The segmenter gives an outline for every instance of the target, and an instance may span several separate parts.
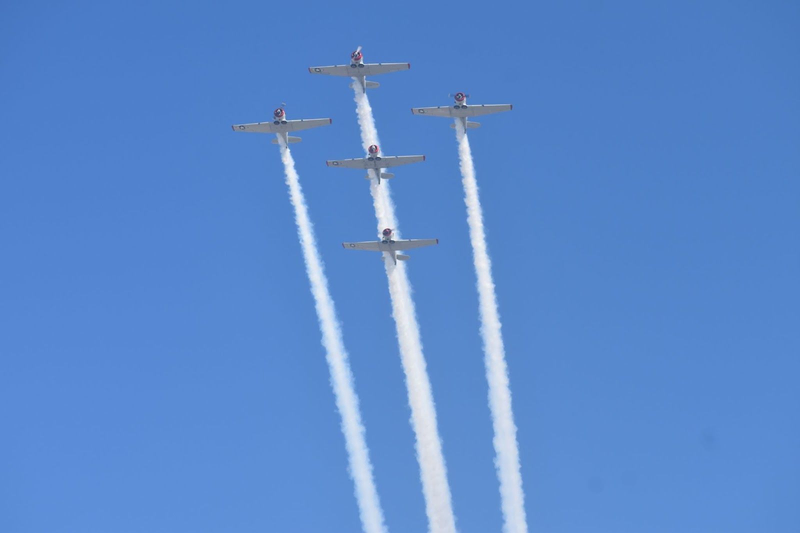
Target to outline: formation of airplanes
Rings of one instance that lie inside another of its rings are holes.
[[[365,63],[361,45],[351,53],[350,64],[314,67],[309,67],[309,73],[353,78],[353,84],[359,84],[364,90],[379,87],[378,82],[368,81],[365,77],[411,69],[409,63]],[[285,145],[300,142],[301,138],[289,135],[293,132],[330,125],[332,118],[287,120],[284,103],[273,111],[273,121],[232,125],[234,131],[275,134],[276,138],[272,140],[272,144],[279,144],[279,137]],[[327,166],[367,170],[366,178],[378,180],[376,184],[381,185],[381,180],[393,178],[395,174],[383,171],[389,168],[425,161],[425,155],[397,156],[384,156],[377,145],[370,145],[364,158],[357,158],[326,161]],[[456,92],[453,106],[411,108],[412,114],[452,118],[458,120],[465,130],[479,127],[480,123],[468,121],[473,117],[512,110],[511,104],[491,104],[467,105],[468,94]],[[394,231],[391,227],[382,230],[382,237],[379,241],[345,242],[341,244],[345,249],[382,252],[382,260],[391,259],[396,266],[397,261],[407,261],[409,256],[398,252],[439,244],[437,239],[393,239]],[[455,129],[455,121],[450,126]]]

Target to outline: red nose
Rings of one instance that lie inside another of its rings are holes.
[[[384,236],[389,236],[392,234],[392,230],[389,228],[385,228],[387,229],[384,229],[382,233],[383,233]]]
[[[368,149],[369,153],[372,154],[377,154],[379,151],[379,147],[376,145],[371,145]]]
[[[351,53],[351,55],[352,59],[356,60],[360,60],[362,57],[362,53],[358,51]]]
[[[284,110],[280,108],[279,108],[275,110],[274,114],[276,117],[280,117],[284,115]]]
[[[463,93],[460,92],[456,94],[455,97],[457,101],[461,101],[464,100],[465,96]]]

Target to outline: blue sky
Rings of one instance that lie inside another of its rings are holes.
[[[267,136],[233,134],[229,124],[265,120],[281,101],[291,118],[332,117],[332,127],[307,132],[293,148],[351,357],[379,491],[390,531],[424,531],[426,521],[384,271],[378,257],[342,251],[340,241],[373,239],[375,225],[367,184],[359,173],[325,168],[324,160],[362,155],[352,93],[343,79],[309,76],[307,66],[343,63],[356,45],[363,45],[366,61],[409,61],[411,71],[383,76],[370,96],[385,153],[427,155],[426,163],[398,169],[392,187],[404,237],[441,239],[439,247],[417,251],[409,264],[459,529],[463,532],[499,531],[501,520],[471,258],[454,135],[446,120],[411,116],[410,107],[449,104],[448,93],[465,89],[476,103],[513,103],[513,112],[485,118],[471,136],[504,328],[530,528],[542,532],[787,532],[800,530],[800,391],[800,324],[797,232],[800,221],[800,6],[792,2],[696,2],[434,3],[413,1],[393,6],[322,3],[5,3],[0,10],[0,232],[3,249],[0,276],[0,530],[14,532],[358,531],[360,525],[320,337],[276,147]]]

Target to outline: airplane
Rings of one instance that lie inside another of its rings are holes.
[[[339,160],[330,160],[326,161],[327,166],[362,169],[367,169],[366,179],[373,179],[370,170],[375,172],[379,186],[382,179],[389,179],[395,176],[391,173],[383,172],[383,169],[413,163],[425,161],[425,155],[403,156],[380,156],[380,148],[376,145],[372,145],[368,147],[368,154],[366,158],[362,158]]]
[[[392,239],[393,231],[391,228],[387,228],[382,231],[382,241],[346,242],[342,243],[345,249],[376,251],[383,252],[391,257],[396,266],[398,260],[405,261],[409,259],[409,255],[399,254],[396,252],[416,248],[437,245],[439,241],[438,239],[410,239],[396,240]],[[381,259],[385,261],[385,254]]]
[[[273,133],[282,138],[285,144],[301,142],[301,138],[287,135],[291,132],[330,125],[333,120],[329,118],[315,119],[286,120],[285,103],[273,111],[273,122],[263,122],[247,124],[232,125],[233,131],[237,131],[263,133]],[[274,144],[278,144],[278,139],[276,138],[271,141]]]
[[[351,61],[349,65],[341,65],[314,67],[309,67],[309,72],[313,74],[320,74],[351,77],[355,79],[361,86],[365,90],[369,88],[377,88],[380,84],[376,82],[366,81],[366,75],[370,76],[410,69],[410,63],[363,63],[362,47],[358,46],[356,50],[351,53]]]
[[[425,115],[456,118],[460,120],[465,130],[477,128],[481,125],[475,122],[469,122],[467,117],[471,117],[508,111],[512,110],[512,105],[508,104],[473,105],[467,106],[466,102],[469,95],[459,92],[454,95],[449,95],[455,99],[454,106],[445,106],[421,108],[412,108],[412,113],[416,115]],[[455,124],[451,124],[450,127],[455,129]]]

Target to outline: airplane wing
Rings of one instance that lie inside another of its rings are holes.
[[[308,119],[292,120],[286,121],[286,124],[276,124],[273,122],[264,122],[248,124],[233,125],[232,128],[235,131],[253,132],[262,133],[274,133],[291,132],[324,126],[331,124],[333,119],[325,118],[323,119]]]
[[[278,126],[270,122],[262,122],[258,123],[244,124],[233,125],[232,128],[235,131],[253,132],[260,133],[276,133],[281,130],[278,130]]]
[[[392,248],[399,251],[435,245],[439,244],[438,243],[438,239],[408,239],[406,240],[397,240],[392,244]]]
[[[371,161],[363,158],[358,158],[356,159],[334,160],[330,160],[326,161],[327,166],[361,169],[375,168]]]
[[[361,169],[383,169],[413,163],[425,161],[425,155],[416,155],[414,156],[388,156],[370,160],[365,158],[338,160],[330,160],[326,161],[327,166]]]
[[[381,251],[380,245],[383,243],[376,241],[369,241],[365,242],[345,242],[341,244],[346,249],[360,250],[375,251]]]
[[[281,127],[287,127],[286,131],[292,132],[297,131],[319,127],[330,125],[333,119],[327,118],[322,119],[309,119],[289,120],[287,125],[281,124]]]
[[[336,65],[333,66],[309,67],[309,72],[313,74],[321,74],[339,76],[349,76],[354,75],[350,73],[351,67],[348,65]],[[351,69],[355,71],[357,69]]]
[[[321,74],[337,76],[344,76],[357,77],[370,76],[404,70],[410,69],[410,63],[375,63],[373,64],[362,64],[357,66],[347,65],[322,66],[318,67],[309,67],[309,72],[313,74]]]
[[[389,156],[383,157],[378,161],[375,162],[375,168],[388,168],[419,162],[425,161],[425,155],[415,155],[413,156]]]
[[[489,104],[487,105],[469,105],[464,107],[456,108],[452,106],[444,106],[421,108],[412,108],[412,113],[419,115],[426,115],[448,117],[472,117],[508,111],[512,110],[512,105],[508,104]]]
[[[410,63],[376,63],[374,64],[364,64],[364,68],[358,67],[359,72],[364,71],[363,75],[367,75],[371,76],[410,69]]]
[[[471,117],[496,113],[508,111],[512,110],[512,105],[508,104],[491,104],[487,105],[471,105],[464,107],[463,106],[458,110],[453,109],[453,111],[458,111],[460,116],[466,116]]]
[[[425,115],[447,117],[453,117],[452,112],[454,109],[450,106],[437,106],[439,107],[412,108],[412,113],[418,115]]]

